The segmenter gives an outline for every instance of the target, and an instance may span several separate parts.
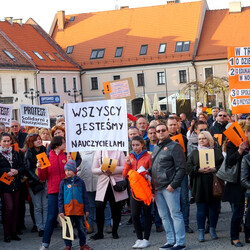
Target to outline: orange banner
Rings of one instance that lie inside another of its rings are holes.
[[[246,141],[246,134],[245,136],[244,132],[240,126],[237,121],[233,123],[232,123],[228,129],[223,132],[232,143],[237,147],[239,147],[239,146],[242,142]]]
[[[185,146],[182,134],[178,134],[178,135],[173,136],[172,135],[171,140],[178,142],[182,147],[185,153],[186,149],[185,151]]]
[[[216,138],[220,147],[222,144],[222,134],[214,134],[214,138]]]
[[[110,82],[104,82],[103,84],[104,94],[111,93],[111,87]]]
[[[7,176],[7,174],[8,173],[4,172],[0,179],[0,181],[4,182],[5,184],[10,185],[14,178],[13,176]]]
[[[47,168],[47,167],[51,166],[50,162],[45,152],[44,152],[42,153],[41,153],[37,155],[36,156],[37,160],[39,161],[41,165],[41,169]]]

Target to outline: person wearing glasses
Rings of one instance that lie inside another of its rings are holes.
[[[171,140],[169,136],[169,132],[165,123],[159,123],[156,128],[157,137],[159,141],[156,147],[155,146],[151,156],[151,160],[152,164],[150,169],[152,180],[152,184],[155,195],[155,199],[158,209],[159,214],[162,220],[163,226],[166,233],[167,241],[163,246],[159,248],[160,250],[169,249],[176,250],[185,249],[185,226],[182,213],[180,207],[180,200],[181,184],[186,171],[186,161],[184,152],[180,144]]]
[[[207,215],[207,211],[209,212],[209,216],[210,226],[209,230],[212,240],[218,239],[216,232],[216,227],[219,215],[220,201],[215,199],[213,196],[213,173],[217,171],[222,163],[224,158],[220,150],[214,147],[214,141],[211,135],[208,131],[202,131],[198,136],[198,148],[195,150],[193,150],[188,159],[187,163],[187,167],[189,175],[191,175],[193,179],[192,192],[194,198],[197,206],[197,211],[196,218],[197,216],[198,236],[198,242],[204,242],[205,227],[205,223]],[[208,167],[202,168],[200,167],[199,154],[199,150],[203,150],[206,149],[214,149],[215,168]]]
[[[228,123],[228,119],[226,111],[222,110],[220,110],[216,118],[216,122],[214,123],[212,127],[210,127],[210,132],[211,134],[216,140],[220,149],[221,149],[222,145],[226,138],[226,137],[223,133],[226,129],[226,127]]]
[[[27,151],[25,155],[25,165],[28,176],[29,191],[31,196],[34,207],[34,214],[39,237],[43,237],[46,219],[47,219],[47,209],[48,207],[46,185],[45,181],[40,180],[37,174],[37,160],[36,155],[45,152],[46,154],[46,148],[42,144],[41,137],[37,133],[33,133],[28,135],[26,142]]]

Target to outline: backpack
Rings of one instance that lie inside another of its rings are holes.
[[[135,200],[142,201],[147,205],[149,206],[151,204],[152,196],[153,198],[152,189],[151,183],[147,180],[135,170],[129,170],[128,175],[128,179],[130,184],[131,190],[132,195]]]

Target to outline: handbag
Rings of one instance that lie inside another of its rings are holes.
[[[225,185],[224,181],[217,177],[215,173],[213,175],[213,195],[215,199],[220,200],[221,200],[225,189]]]
[[[127,186],[127,180],[124,179],[124,180],[116,182],[115,186],[114,184],[113,187],[116,192],[121,192],[126,190]]]
[[[217,170],[216,176],[222,180],[225,181],[232,183],[236,183],[238,178],[239,165],[238,161],[235,165],[231,166],[227,166],[226,161],[226,157],[225,157],[221,166],[218,171]]]

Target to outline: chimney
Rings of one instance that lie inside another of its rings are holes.
[[[13,23],[17,23],[21,25],[22,27],[22,19],[20,18],[18,19],[13,19]]]
[[[120,9],[128,9],[130,7],[128,6],[121,6]]]
[[[62,31],[64,30],[65,20],[65,11],[58,11],[57,13],[57,17],[58,31]]]
[[[240,1],[236,1],[234,2],[230,2],[229,5],[229,13],[240,13],[241,11],[241,3]]]
[[[4,17],[5,21],[8,21],[12,26],[13,22],[13,17],[5,17],[5,19]]]

